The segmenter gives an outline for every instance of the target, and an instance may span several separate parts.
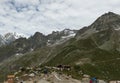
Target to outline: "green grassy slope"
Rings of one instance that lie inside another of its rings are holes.
[[[93,40],[89,39],[86,39],[82,40],[76,40],[63,48],[62,50],[61,48],[61,52],[58,53],[54,58],[49,61],[46,65],[53,66],[60,65],[58,64],[69,65],[73,66],[75,65],[79,65],[75,63],[83,60],[81,59],[86,59],[86,58],[90,60],[90,62],[89,63],[85,62],[81,65],[82,64],[79,64],[80,68],[80,70],[75,74],[75,72],[71,74],[74,74],[73,76],[78,78],[77,75],[78,72],[82,70],[85,74],[87,74],[91,76],[95,76],[101,79],[110,80],[117,80],[119,79],[120,81],[120,72],[119,74],[120,67],[119,62],[120,64],[120,53],[116,51],[112,50],[110,51],[106,51],[98,48],[96,44],[95,44]]]

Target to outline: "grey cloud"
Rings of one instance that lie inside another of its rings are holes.
[[[119,9],[120,5],[120,0],[80,0],[0,0],[0,26],[3,26],[1,27],[0,28],[0,33],[12,32],[16,32],[25,34],[26,35],[30,35],[37,31],[39,31],[45,34],[47,34],[54,30],[61,30],[65,28],[79,29],[83,27],[83,26],[87,26],[91,24],[95,19],[106,12],[111,11],[119,14],[120,13]],[[4,23],[4,27],[3,25]]]

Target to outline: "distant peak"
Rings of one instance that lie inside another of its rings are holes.
[[[38,38],[46,36],[45,35],[39,32],[36,32],[33,36],[34,38]]]
[[[105,13],[104,15],[117,15],[113,12],[107,12],[109,13]]]
[[[41,35],[43,34],[39,32],[35,32],[35,35]]]
[[[120,15],[117,14],[112,12],[109,12],[104,14],[100,17],[98,18],[100,19],[104,19],[109,20],[115,18],[113,19],[117,19],[120,18]]]
[[[104,14],[100,17],[111,17],[115,16],[118,17],[119,15],[115,13],[111,12],[109,12]]]
[[[92,25],[97,25],[95,24],[99,25],[108,23],[113,22],[120,20],[120,15],[116,14],[112,12],[107,12],[109,13],[106,13],[99,17]]]
[[[7,33],[3,36],[7,37],[13,35],[13,33],[9,33],[11,32]]]

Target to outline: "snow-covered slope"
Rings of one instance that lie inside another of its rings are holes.
[[[76,35],[77,31],[78,30],[65,29],[61,31],[55,31],[57,32],[53,31],[51,35],[50,33],[47,37],[48,37],[48,41],[47,44],[50,45],[57,45],[63,43],[71,38],[72,38]]]
[[[7,33],[4,35],[0,35],[0,46],[8,44],[12,42],[21,37],[26,37],[23,35],[19,34],[15,32],[13,33]]]

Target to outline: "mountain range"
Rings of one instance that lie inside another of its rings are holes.
[[[37,66],[37,65],[48,66],[56,66],[60,64],[67,65],[69,65],[73,67],[75,66],[79,66],[79,69],[70,72],[73,77],[77,79],[80,79],[81,75],[77,72],[83,71],[84,74],[89,74],[92,78],[93,76],[106,80],[120,80],[120,72],[119,74],[120,66],[120,15],[116,14],[112,12],[108,12],[99,17],[96,21],[89,26],[83,27],[82,29],[78,30],[74,30],[66,29],[62,31],[53,31],[51,34],[47,35],[47,36],[39,32],[37,32],[32,36],[28,38],[19,38],[13,41],[7,45],[4,45],[0,47],[0,71],[6,74],[17,71],[20,67]],[[1,40],[0,42],[3,43],[3,38],[1,35]],[[2,78],[4,76],[0,75],[1,79]],[[12,71],[9,70],[14,70]]]
[[[74,37],[77,32],[77,30],[74,30],[66,29],[62,31],[56,31],[56,32],[54,31],[50,34],[49,35],[45,35],[39,32],[37,32],[32,36],[28,37],[30,38],[22,37],[22,36],[11,33],[8,33],[4,35],[6,36],[1,36],[0,43],[1,41],[1,50],[4,50],[3,54],[0,55],[2,55],[0,59],[1,61],[7,58],[15,54],[23,54],[37,49],[40,48],[47,46],[50,46],[57,45],[66,41],[73,37]],[[10,50],[11,48],[15,49],[11,51]],[[6,49],[7,48],[9,49]],[[2,54],[2,51],[1,52]],[[9,55],[6,55],[7,54]]]

